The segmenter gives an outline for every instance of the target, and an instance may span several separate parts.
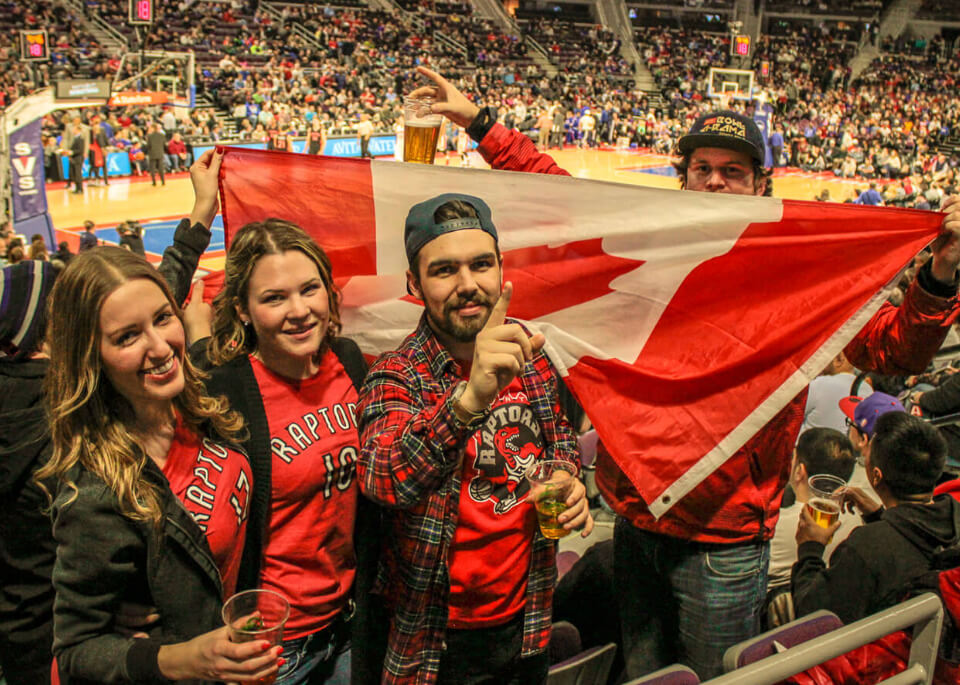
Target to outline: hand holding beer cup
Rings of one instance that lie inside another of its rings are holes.
[[[800,518],[796,534],[796,541],[798,546],[810,541],[817,542],[825,546],[831,542],[833,535],[840,525],[839,516],[827,527],[822,526],[814,517],[808,504],[803,507],[800,513]]]
[[[815,474],[808,479],[809,498],[805,506],[805,512],[819,528],[835,530],[839,526],[840,502],[842,490],[846,483],[843,479],[829,474]],[[832,533],[824,544],[829,544]]]
[[[586,537],[591,533],[594,523],[587,500],[585,487],[576,474],[577,468],[575,464],[561,460],[549,460],[530,465],[525,475],[530,485],[530,499],[534,504],[542,534],[547,538],[556,539],[566,536],[573,530],[582,529],[581,536]]]
[[[282,642],[284,625],[289,616],[290,608],[288,601],[278,593],[267,590],[250,590],[232,595],[222,607],[222,617],[229,632],[230,641],[235,643],[260,642],[275,646]],[[275,682],[277,675],[275,671],[268,675],[247,682],[256,683],[260,685],[270,685]]]
[[[576,480],[576,465],[570,462],[559,460],[549,460],[530,465],[526,472],[526,477],[530,485],[530,498],[534,503],[541,532],[548,539],[559,539],[569,534],[570,530],[564,527],[559,518],[567,509],[567,501]]]
[[[434,102],[434,98],[427,96],[416,97],[412,95],[404,97],[403,104],[404,115],[403,156],[403,161],[433,165],[443,117],[438,113],[434,113],[431,108]]]
[[[840,493],[841,499],[841,505],[844,510],[850,513],[859,512],[861,516],[869,516],[875,513],[881,509],[881,505],[875,501],[862,489],[854,486],[845,486]]]
[[[454,86],[441,75],[423,66],[416,68],[417,73],[433,81],[434,85],[423,86],[413,91],[409,97],[416,98],[430,97],[434,100],[430,109],[433,113],[445,116],[456,125],[465,128],[469,127],[479,113],[479,108],[471,102]]]

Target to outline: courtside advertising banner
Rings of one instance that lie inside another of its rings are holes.
[[[309,156],[227,148],[221,171],[221,200],[227,241],[245,223],[278,216],[304,227],[329,254],[344,298],[343,331],[371,355],[395,348],[416,327],[423,307],[405,291],[404,218],[412,205],[445,192],[461,192],[481,197],[490,205],[504,260],[504,279],[514,282],[514,295],[508,313],[546,335],[546,351],[586,411],[613,458],[638,489],[655,516],[660,516],[717,469],[813,379],[883,304],[888,286],[915,254],[937,236],[942,218],[938,213],[657,189],[548,175]]]
[[[30,235],[37,233],[43,233],[48,245],[55,245],[55,240],[47,212],[47,202],[44,181],[44,155],[41,140],[41,120],[37,119],[10,133],[9,141],[14,228],[19,233]]]

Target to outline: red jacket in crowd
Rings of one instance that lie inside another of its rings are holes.
[[[602,450],[598,453],[597,484],[605,499],[617,513],[640,529],[698,542],[733,544],[772,538],[778,518],[782,495],[788,478],[793,449],[802,424],[807,392],[805,388],[734,455],[658,520],[654,518],[632,482]],[[920,373],[939,348],[958,313],[956,294],[942,297],[927,291],[916,280],[909,289],[900,308],[885,304],[843,352],[855,367],[892,375]],[[548,155],[539,153],[528,137],[495,123],[477,148],[489,164],[496,169],[567,175]]]

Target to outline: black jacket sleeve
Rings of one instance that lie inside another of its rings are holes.
[[[170,682],[160,674],[157,659],[160,643],[157,639],[135,639],[122,636],[114,631],[113,621],[121,602],[143,580],[138,577],[145,565],[145,542],[135,523],[122,516],[115,507],[112,494],[104,484],[78,483],[79,491],[74,502],[67,503],[72,490],[65,487],[55,503],[53,533],[58,546],[52,580],[56,593],[54,612],[54,650],[61,671],[75,678],[99,683]]]
[[[936,389],[924,392],[920,399],[919,404],[921,408],[934,414],[950,414],[960,411],[960,374],[955,374],[950,377]]]
[[[793,567],[791,577],[792,594],[797,617],[822,609],[832,611],[845,623],[853,622],[865,616],[870,600],[876,592],[875,579],[859,550],[856,540],[862,537],[862,528],[853,531],[848,539],[837,547],[831,557],[829,570],[822,558],[825,546],[812,541],[801,544],[798,548],[798,560]]]
[[[189,219],[184,218],[179,224],[174,235],[173,244],[164,250],[163,257],[158,269],[170,286],[178,305],[182,306],[189,292],[194,274],[201,256],[209,244],[211,235],[210,230],[198,223],[190,226]]]

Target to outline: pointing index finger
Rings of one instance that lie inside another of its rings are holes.
[[[415,69],[418,73],[428,78],[437,85],[442,87],[448,84],[445,78],[436,72],[424,66],[419,66]]]
[[[511,282],[506,282],[503,287],[501,294],[491,311],[491,313],[484,327],[486,329],[490,329],[503,324],[512,294],[513,287]]]

